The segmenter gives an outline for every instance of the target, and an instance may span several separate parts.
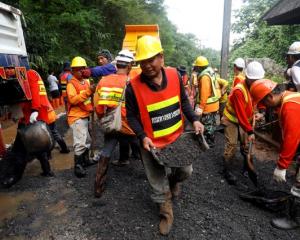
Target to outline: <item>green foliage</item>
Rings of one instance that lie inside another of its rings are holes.
[[[266,22],[262,20],[262,17],[278,0],[246,0],[244,5],[236,14],[237,22],[232,25],[233,32],[241,34],[242,37],[236,42],[235,42],[231,52],[231,62],[233,62],[235,58],[239,57],[248,58],[271,58],[281,65],[285,65],[285,60],[284,56],[290,44],[295,41],[300,39],[300,28],[297,26],[267,26]]]
[[[90,66],[95,65],[96,53],[101,49],[108,49],[115,55],[121,48],[123,39],[125,35],[124,28],[125,24],[158,24],[160,29],[160,37],[164,50],[166,66],[174,66],[183,65],[190,67],[197,56],[202,54],[208,57],[209,61],[215,66],[219,65],[219,52],[209,49],[201,49],[199,41],[194,35],[178,33],[176,27],[168,20],[164,4],[164,0],[88,0],[22,0],[16,1],[8,0],[3,2],[15,6],[22,11],[26,21],[27,27],[24,31],[25,35],[27,49],[30,59],[31,65],[40,72],[44,77],[48,69],[54,69],[58,74],[64,61],[69,60],[76,56],[81,56],[85,58]]]

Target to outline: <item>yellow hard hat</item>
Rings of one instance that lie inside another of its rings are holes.
[[[193,64],[193,66],[195,66],[204,67],[209,65],[209,63],[206,57],[202,56],[199,56],[199,58],[198,56]]]
[[[73,68],[74,67],[87,67],[87,65],[85,59],[81,57],[77,56],[78,57],[74,57],[71,63],[71,67]]]
[[[135,61],[140,61],[145,60],[151,58],[160,53],[163,52],[163,51],[160,40],[158,38],[151,36],[146,35],[138,39],[137,43],[136,52]]]

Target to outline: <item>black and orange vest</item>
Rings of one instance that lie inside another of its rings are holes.
[[[88,81],[86,80],[84,80],[84,84],[83,84],[77,80],[73,78],[68,82],[70,83],[75,87],[77,94],[79,94],[83,91],[87,90],[88,89],[90,85]],[[88,98],[88,99],[81,103],[77,104],[77,106],[81,108],[83,110],[88,112],[92,112],[93,110],[93,106],[91,100],[91,98]],[[71,105],[70,107],[72,107]]]
[[[136,97],[140,113],[140,117],[145,133],[153,142],[156,147],[161,148],[175,141],[183,132],[183,121],[184,121],[181,107],[180,88],[180,82],[176,68],[164,68],[167,80],[167,85],[165,89],[156,92],[151,90],[146,83],[141,82],[140,75],[130,81]]]
[[[67,95],[67,89],[66,91],[68,80],[72,74],[69,72],[65,72],[61,75],[60,80],[61,87],[62,95],[64,97],[68,96]]]

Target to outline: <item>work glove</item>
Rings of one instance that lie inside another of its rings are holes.
[[[86,69],[81,70],[82,77],[85,78],[89,78],[91,75],[91,69],[90,68],[86,68]]]
[[[198,107],[196,107],[195,112],[195,113],[197,116],[201,116],[203,112],[203,109],[202,109]]]
[[[35,111],[31,113],[30,118],[30,123],[33,123],[37,121],[38,113],[39,112]]]
[[[273,174],[273,179],[277,182],[286,182],[286,169],[280,169],[277,167],[276,167]]]

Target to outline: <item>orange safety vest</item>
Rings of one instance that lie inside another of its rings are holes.
[[[79,94],[83,91],[87,90],[89,87],[90,86],[89,81],[85,80],[84,79],[84,84],[83,84],[79,81],[73,78],[68,82],[70,83],[75,87],[77,94]],[[88,98],[88,99],[81,103],[77,104],[77,106],[81,108],[84,111],[88,112],[92,112],[93,110],[93,106],[91,100],[91,98]],[[70,107],[71,109],[72,105],[70,105]],[[69,110],[70,112],[70,108]]]
[[[122,108],[126,109],[125,108],[125,104],[124,97],[123,95],[123,99],[121,99],[126,82],[125,80],[125,85],[122,80],[124,80],[128,79],[128,75],[122,75],[112,74],[106,76],[102,78],[97,87],[98,100],[97,105],[104,105],[108,107],[116,107],[122,100]],[[103,84],[104,82],[105,80],[105,84]]]
[[[300,104],[300,93],[296,92],[294,92],[286,91],[283,95],[282,103],[281,105],[280,112],[279,116],[281,116],[281,112],[284,104],[288,102],[292,102],[295,103]]]
[[[180,82],[176,68],[164,68],[167,80],[167,85],[165,89],[156,92],[151,90],[146,84],[141,82],[140,75],[130,81],[136,97],[140,113],[140,117],[145,133],[152,141],[156,147],[161,148],[175,141],[183,132],[183,121],[184,121],[181,107],[180,88]]]
[[[66,89],[67,87],[68,79],[71,74],[70,72],[65,72],[61,75],[60,79],[60,83],[61,85],[62,95],[63,97],[67,97],[67,89]]]
[[[233,105],[231,102],[230,97],[229,97],[224,110],[224,113],[223,113],[231,122],[238,123],[238,120],[236,116],[236,113],[233,107],[231,106]],[[232,92],[236,89],[237,89],[241,90],[245,99],[246,104],[250,104],[250,108],[253,109],[251,96],[245,82],[244,82],[237,84],[232,91]],[[253,117],[253,113],[252,112],[248,118],[249,122],[251,122]],[[245,107],[246,109],[246,106]]]

